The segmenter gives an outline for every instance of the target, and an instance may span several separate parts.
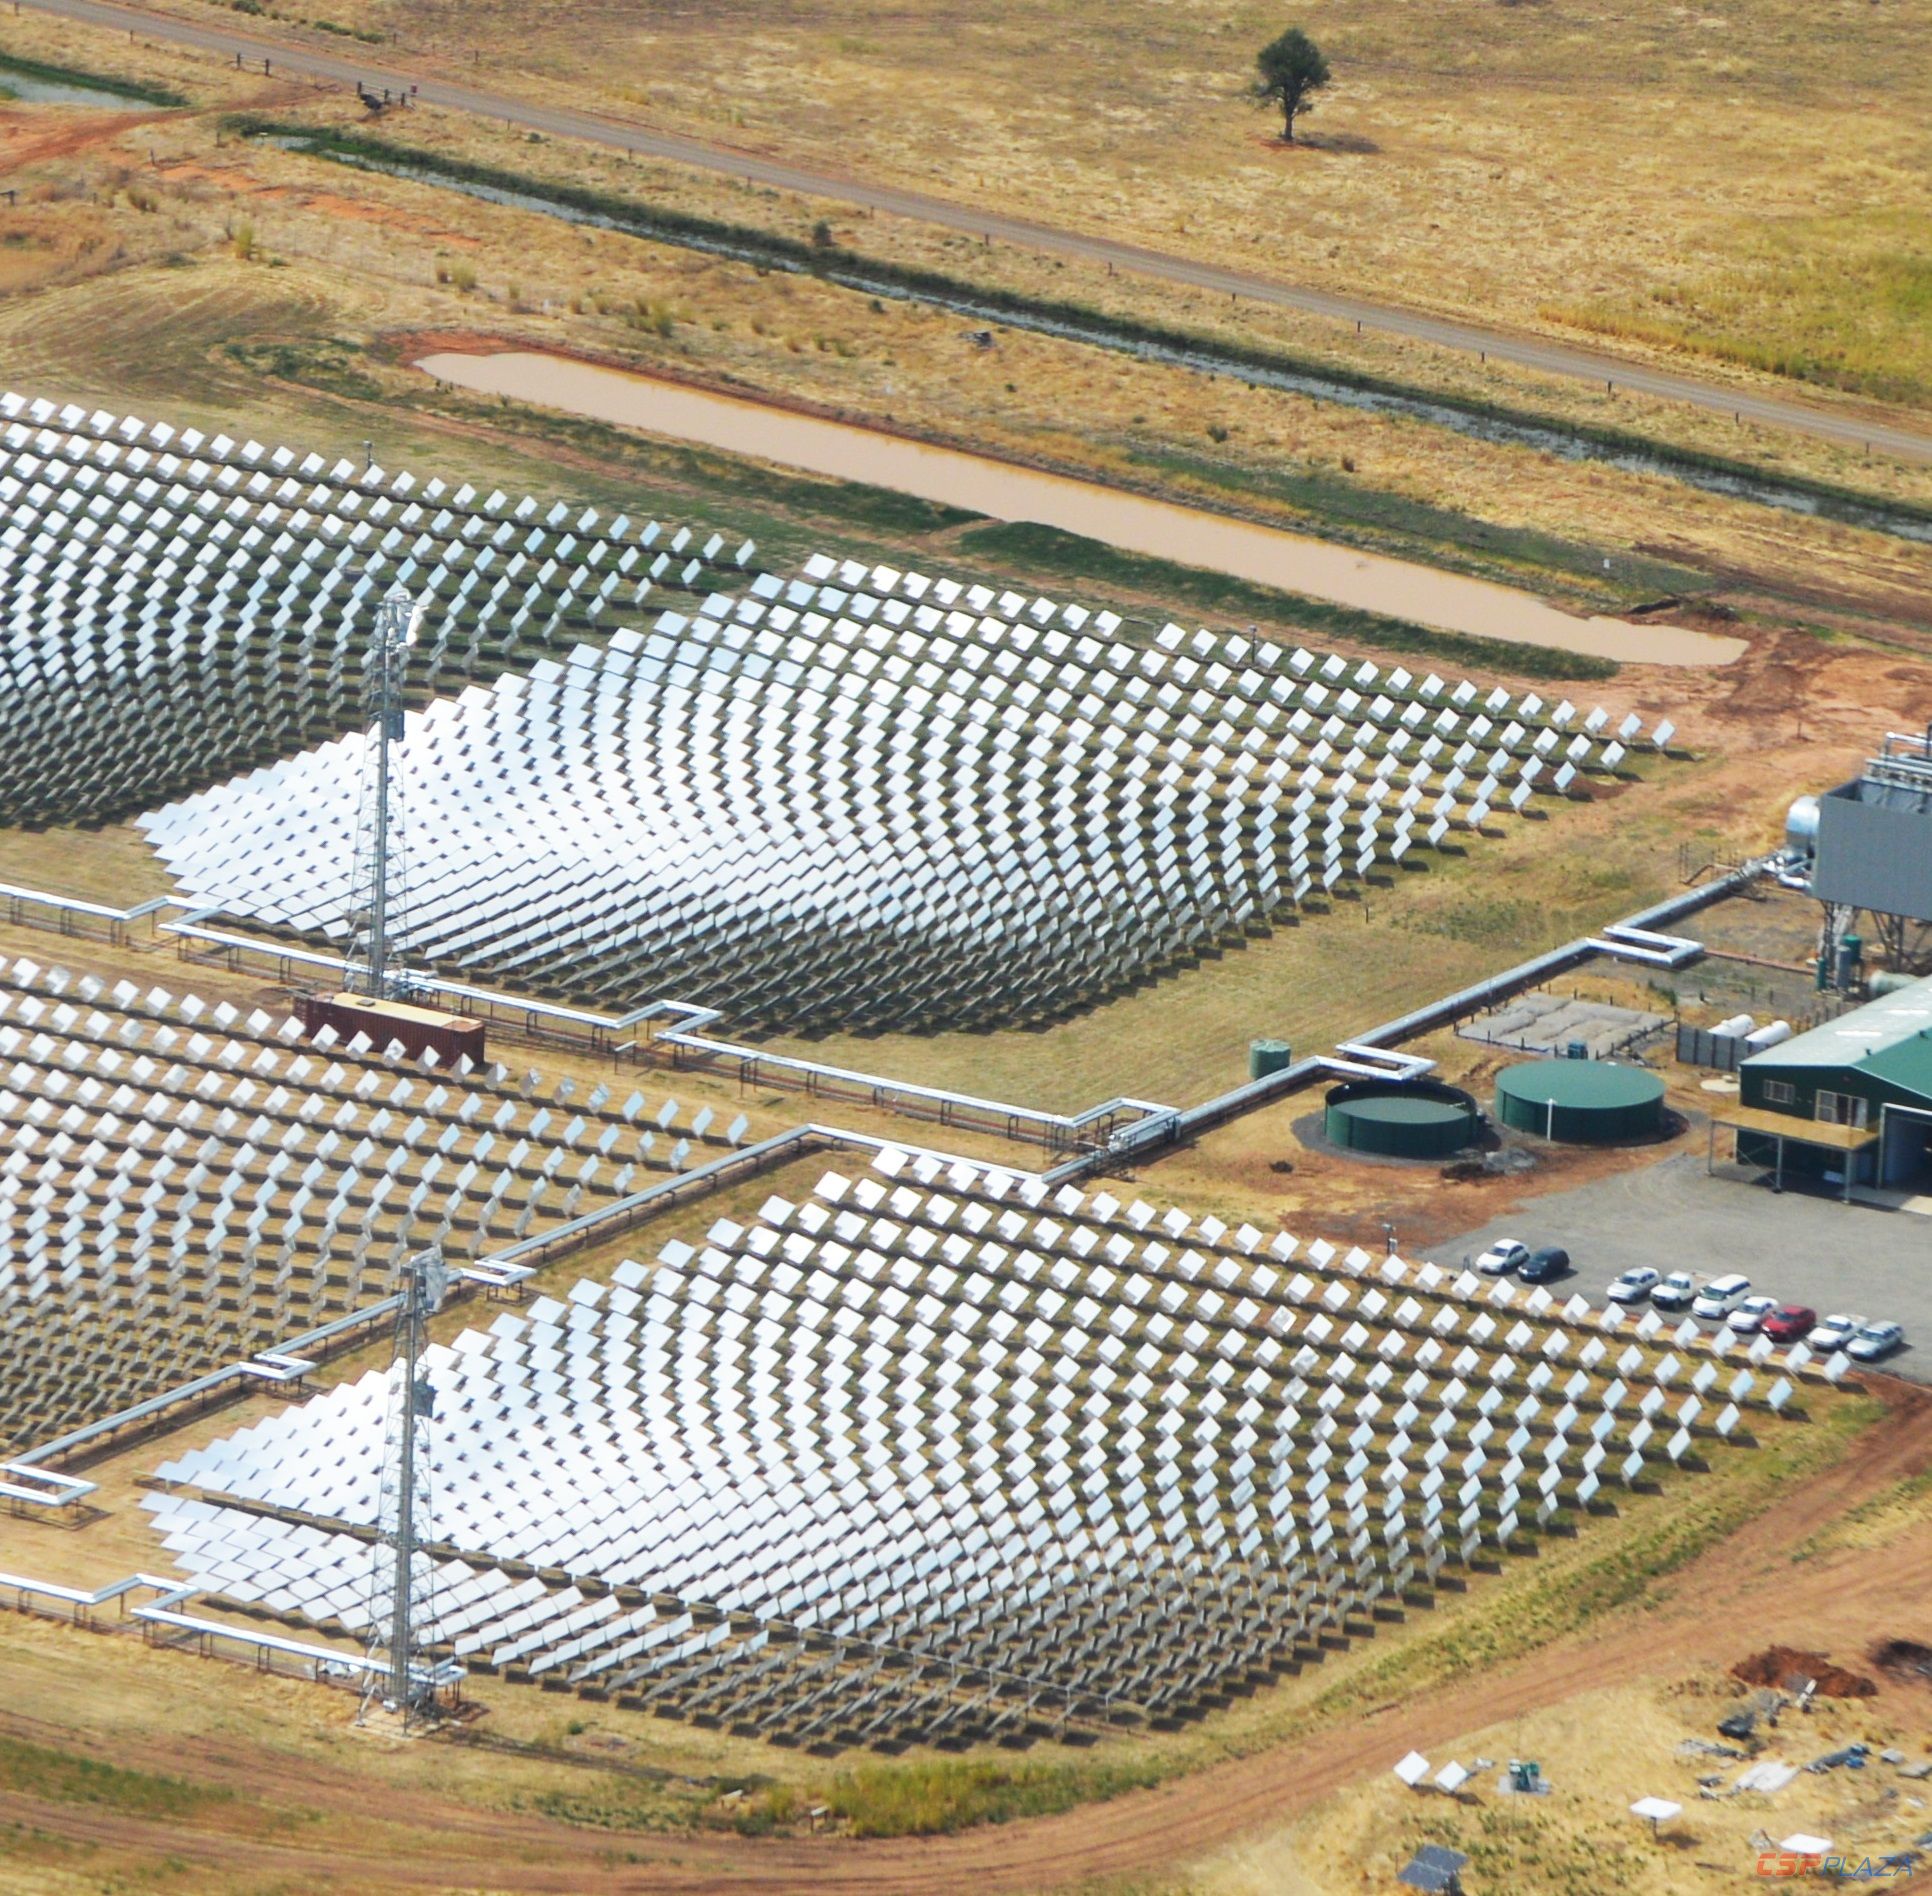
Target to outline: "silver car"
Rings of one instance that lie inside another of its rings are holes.
[[[1896,1322],[1878,1321],[1865,1324],[1855,1333],[1846,1345],[1847,1354],[1859,1360],[1874,1361],[1889,1355],[1903,1346],[1905,1340],[1902,1326]]]

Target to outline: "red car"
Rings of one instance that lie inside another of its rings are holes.
[[[1805,1336],[1818,1322],[1818,1313],[1809,1307],[1786,1303],[1765,1318],[1761,1326],[1761,1334],[1776,1342],[1794,1342]]]

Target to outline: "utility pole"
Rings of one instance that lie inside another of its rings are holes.
[[[350,987],[360,983],[372,998],[390,997],[398,983],[389,966],[392,911],[401,909],[405,865],[400,816],[393,804],[392,749],[400,749],[404,734],[403,692],[409,651],[424,610],[399,583],[380,602],[365,675],[365,704],[374,711],[373,781],[369,754],[364,758],[350,914]]]

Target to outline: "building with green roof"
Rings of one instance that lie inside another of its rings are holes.
[[[1854,1186],[1932,1190],[1932,978],[1926,978],[1743,1060],[1738,1106],[1713,1116],[1716,1123],[1736,1129],[1739,1162],[1770,1166],[1776,1174],[1816,1178],[1851,1191]]]

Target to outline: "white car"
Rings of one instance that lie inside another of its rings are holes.
[[[1902,1347],[1905,1341],[1902,1326],[1895,1322],[1875,1321],[1863,1325],[1847,1344],[1847,1353],[1854,1358],[1866,1361],[1878,1360]]]
[[[1650,1267],[1634,1267],[1623,1272],[1607,1287],[1606,1296],[1611,1302],[1628,1305],[1641,1304],[1648,1300],[1652,1291],[1661,1281],[1661,1273]]]
[[[1814,1327],[1803,1340],[1814,1355],[1824,1355],[1844,1348],[1866,1325],[1868,1320],[1862,1316],[1853,1314],[1830,1314]]]
[[[1750,1280],[1741,1274],[1728,1273],[1711,1280],[1697,1296],[1692,1306],[1693,1315],[1704,1320],[1726,1319],[1752,1293]]]
[[[1651,1290],[1652,1306],[1660,1310],[1679,1311],[1686,1309],[1697,1294],[1695,1279],[1689,1271],[1673,1271]]]
[[[1503,1275],[1519,1268],[1530,1257],[1529,1247],[1517,1241],[1502,1239],[1489,1246],[1475,1261],[1475,1269],[1483,1274]]]
[[[1779,1299],[1759,1294],[1746,1297],[1726,1318],[1727,1327],[1735,1333],[1743,1335],[1757,1334],[1766,1318],[1781,1308]]]

